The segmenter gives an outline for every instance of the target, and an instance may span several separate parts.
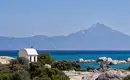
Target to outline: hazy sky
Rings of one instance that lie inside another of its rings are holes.
[[[70,33],[75,32],[82,29],[86,29],[90,27],[91,25],[96,23],[99,22],[104,24],[116,30],[118,30],[126,34],[130,35],[130,0],[0,0],[0,36],[13,36],[22,37],[36,35],[45,35],[49,36],[60,35],[66,35]]]

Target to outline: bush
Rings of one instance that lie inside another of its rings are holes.
[[[67,76],[61,71],[63,69],[77,69],[81,67],[74,62],[69,61],[65,62],[67,61],[63,61],[57,66],[54,64],[55,65],[54,68],[49,68],[45,67],[45,64],[53,64],[51,63],[55,60],[51,58],[50,55],[51,54],[39,54],[38,57],[38,62],[36,63],[31,63],[27,65],[29,65],[27,69],[26,69],[24,61],[26,61],[26,59],[24,58],[19,58],[11,60],[9,65],[0,64],[0,80],[69,80],[68,76]],[[62,67],[64,68],[60,68],[58,67]],[[58,70],[57,68],[58,68],[59,68]],[[60,65],[62,66],[59,66]],[[59,69],[62,69],[60,70]],[[12,75],[9,75],[10,74]]]
[[[41,65],[37,63],[30,63],[30,67],[29,71],[31,75],[31,78],[33,78],[40,75],[42,71]]]
[[[20,64],[24,65],[28,65],[29,61],[29,60],[23,57],[18,57],[17,60],[18,60]]]
[[[56,68],[47,68],[38,64],[39,63],[31,63],[30,65],[30,69],[31,79],[34,80],[56,80],[53,78],[57,78],[57,76],[64,76],[62,77],[66,79],[62,79],[65,80],[67,79],[68,80],[68,77],[66,76],[65,75],[63,72]],[[62,80],[61,77],[60,80]],[[58,80],[60,79],[55,79]]]
[[[24,70],[23,65],[17,64],[13,64],[15,65],[10,65],[8,66],[11,72],[11,73],[16,71],[20,71]]]
[[[30,74],[26,71],[25,70],[21,71],[17,71],[13,73],[13,80],[32,80],[30,78]]]
[[[52,68],[57,68],[61,70],[80,70],[81,69],[80,64],[79,66],[76,62],[72,61],[58,61],[54,62],[51,64]]]
[[[47,76],[42,76],[44,77],[36,77],[32,79],[34,80],[50,80],[52,79]]]
[[[50,64],[55,60],[51,58],[50,54],[39,54],[38,57],[38,63],[42,65],[49,64]]]
[[[94,68],[90,66],[87,68],[87,72],[88,71],[94,70]]]
[[[16,64],[20,64],[18,60],[19,59],[13,59],[10,61],[10,65]]]
[[[52,75],[51,79],[54,80],[71,80],[65,75]]]
[[[0,64],[0,72],[1,74],[4,73],[2,74],[6,73],[10,73],[11,69],[10,71],[9,65],[4,64]]]
[[[130,80],[130,75],[129,75],[127,76],[122,80]]]
[[[13,78],[11,74],[0,74],[0,80],[13,80]]]

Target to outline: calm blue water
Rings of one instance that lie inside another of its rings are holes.
[[[107,57],[111,57],[112,59],[119,60],[125,60],[130,57],[130,51],[38,51],[38,53],[44,53],[49,52],[54,59],[59,60],[78,60],[79,58],[88,59],[98,59],[98,58],[103,56]],[[0,51],[0,56],[7,56],[16,57],[18,55],[18,51]],[[99,66],[99,64],[93,63],[80,63],[80,65],[81,65],[83,69],[85,69],[89,66],[94,66],[92,67],[98,68]],[[113,65],[110,67],[115,68],[128,68],[130,65],[130,64],[120,64],[118,65]]]

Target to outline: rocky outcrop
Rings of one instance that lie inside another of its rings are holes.
[[[112,65],[121,64],[123,64],[130,63],[130,58],[129,58],[126,60],[113,60],[112,58],[108,57],[109,58],[105,57],[100,57],[96,60],[91,60],[93,59],[87,60],[85,60],[82,58],[79,59],[78,62],[91,63],[100,63],[98,64],[104,63]]]
[[[99,76],[98,77],[96,80],[122,80],[123,77],[121,76],[123,75],[120,71],[116,72],[118,71],[110,71],[103,73]]]
[[[110,65],[114,65],[118,64],[118,61],[117,60],[113,60],[110,64]]]
[[[130,62],[130,58],[128,58],[127,61]]]
[[[114,61],[110,62],[110,65],[122,64],[126,64],[127,62],[124,60],[112,60]]]
[[[47,64],[45,64],[46,69],[47,68],[51,68],[51,65]]]
[[[72,71],[64,71],[64,72],[68,77],[69,75],[70,80],[121,80],[128,75],[130,75],[130,72],[126,70],[118,69],[110,69],[110,70],[103,72],[96,71],[92,72],[87,72],[86,70],[86,72]]]
[[[112,58],[108,57],[110,58],[107,58],[107,62],[112,62]]]
[[[80,57],[79,62],[84,62],[84,60],[85,59],[81,58]]]
[[[100,57],[99,56],[98,61],[103,61],[103,62],[107,61],[107,57]]]
[[[14,59],[14,58],[7,56],[0,56],[0,63],[3,64],[9,64],[12,59]]]

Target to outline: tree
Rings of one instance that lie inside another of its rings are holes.
[[[49,53],[47,54],[39,54],[38,57],[38,63],[42,64],[40,65],[50,64],[55,60],[53,59],[52,59]]]
[[[30,66],[29,71],[31,75],[31,79],[35,77],[40,75],[42,71],[41,65],[37,63],[30,63]]]
[[[80,64],[79,66],[76,62],[72,61],[58,61],[54,62],[51,64],[52,68],[57,68],[61,70],[80,70],[81,69]]]

